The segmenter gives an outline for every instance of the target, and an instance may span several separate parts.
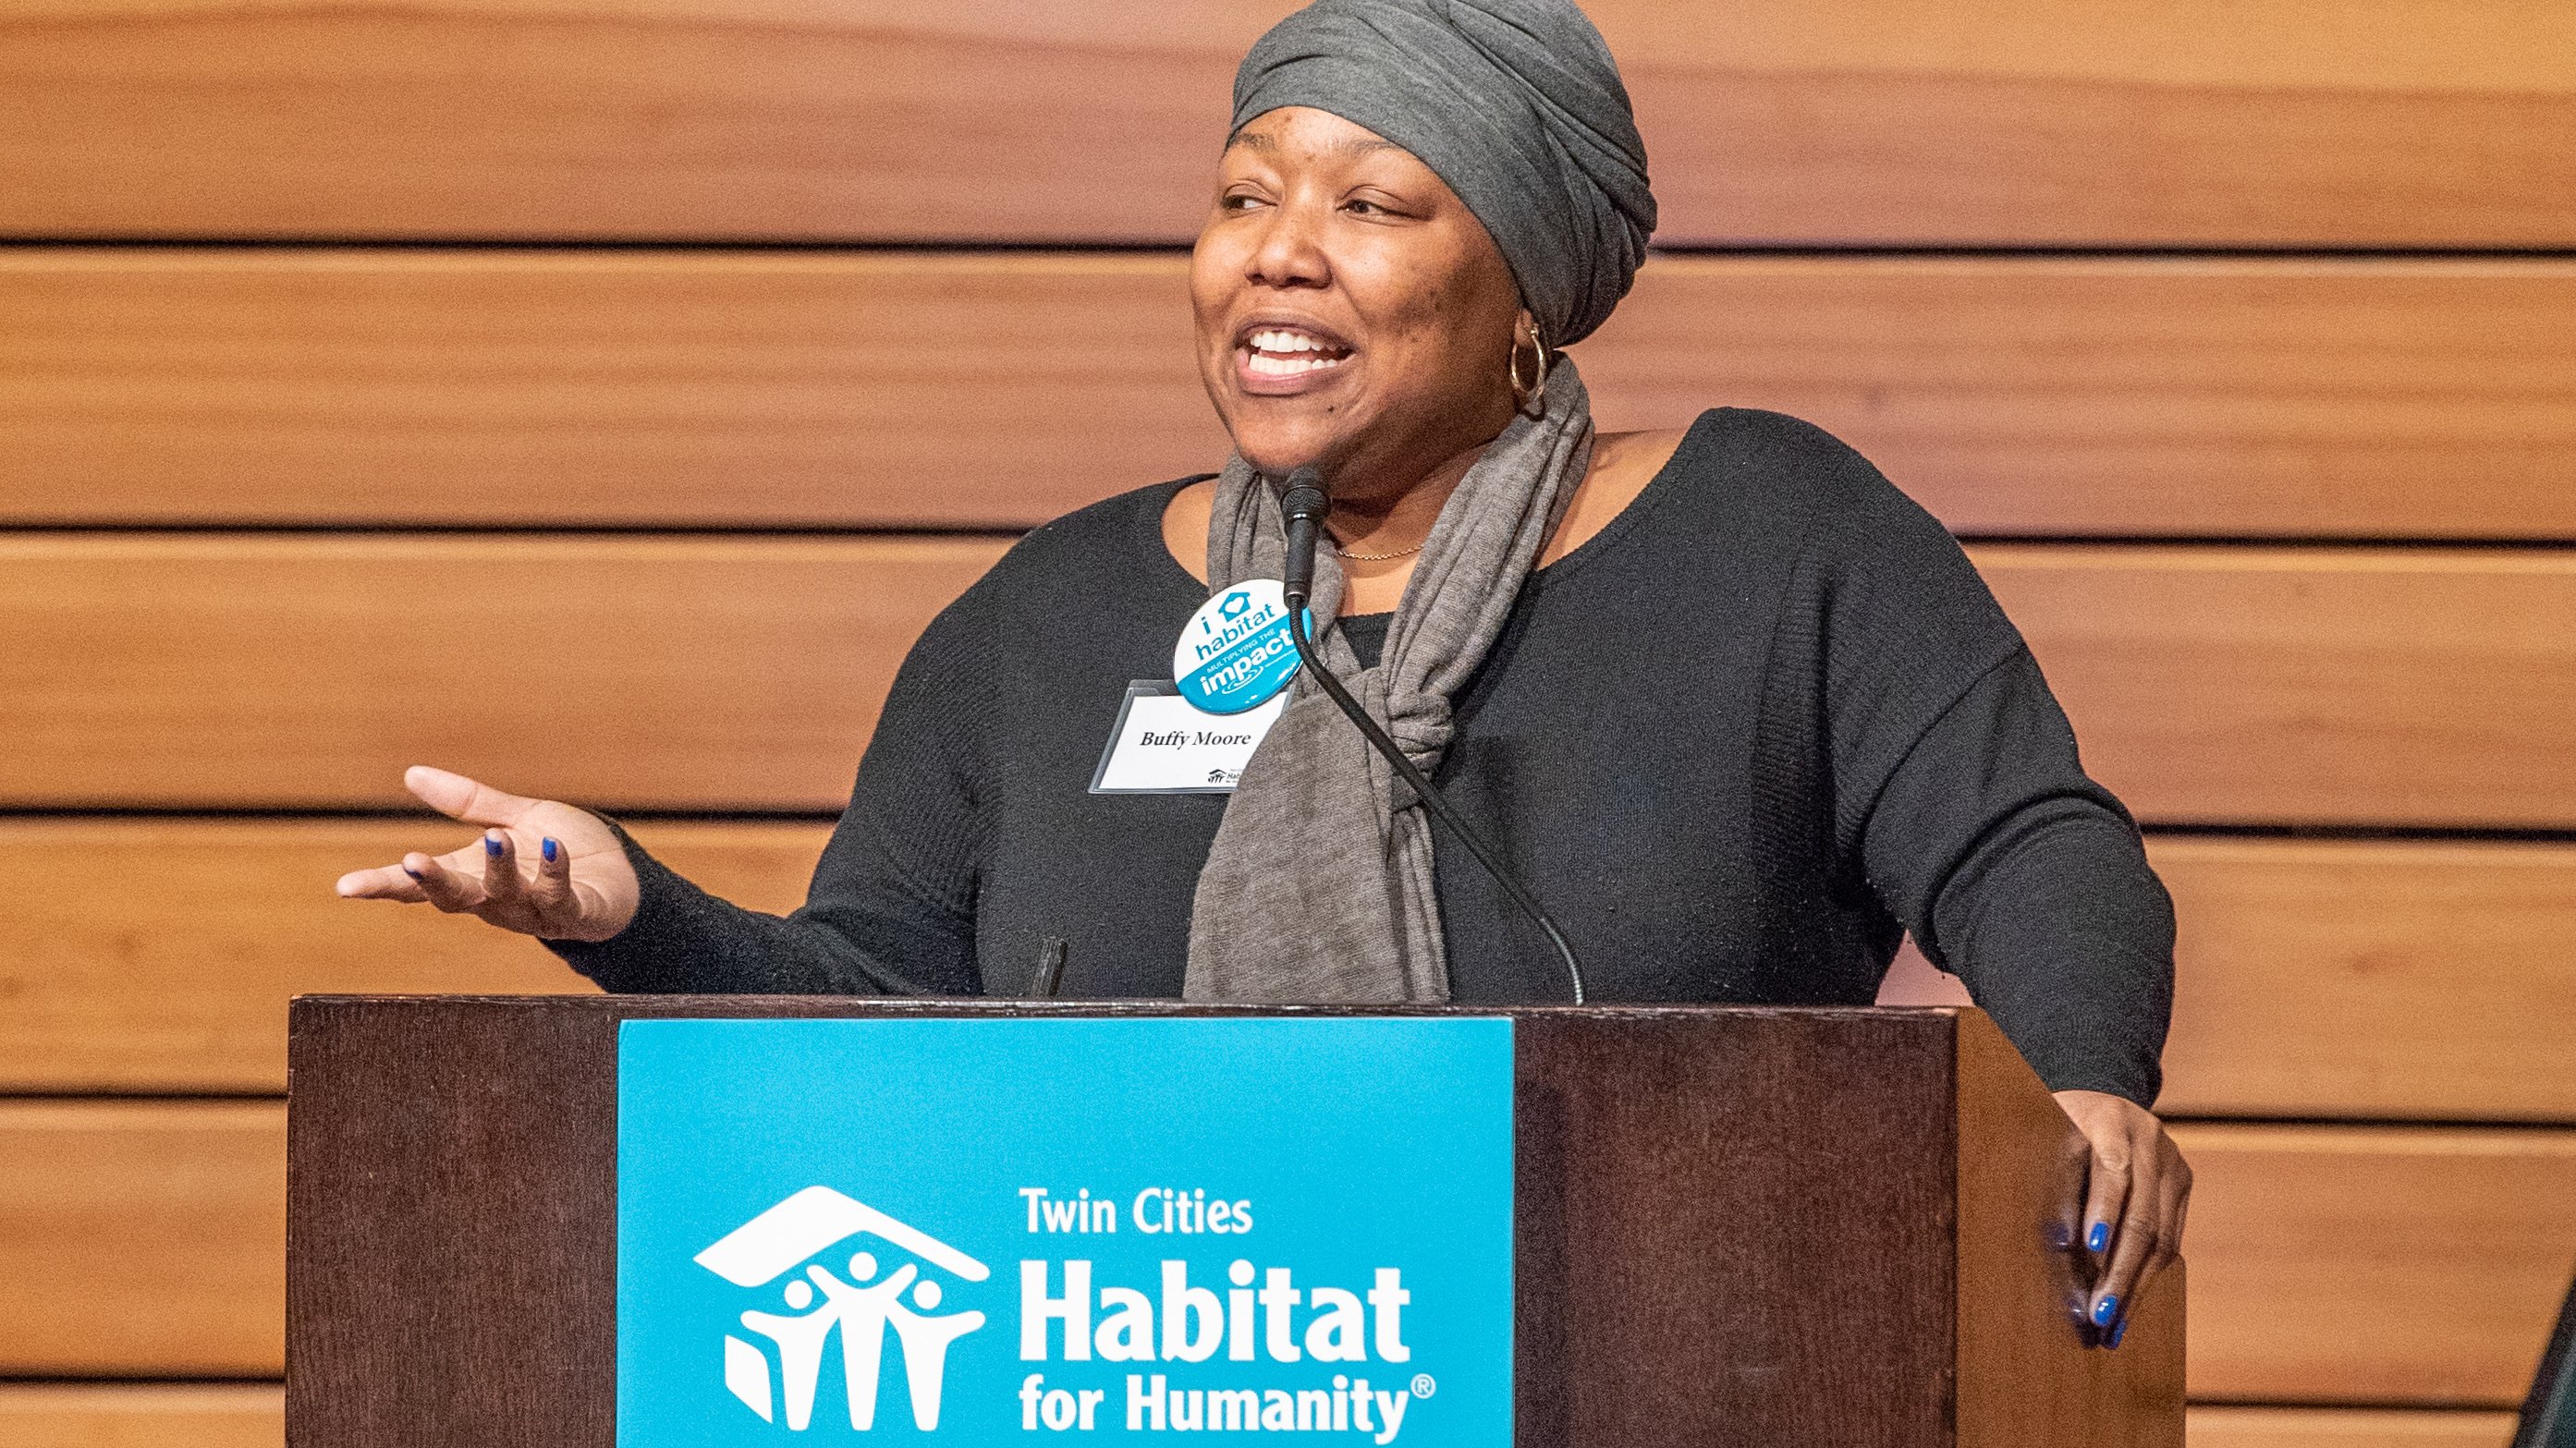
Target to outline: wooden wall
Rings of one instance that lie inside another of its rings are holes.
[[[404,814],[400,767],[425,760],[628,811],[683,870],[752,904],[792,904],[905,643],[1021,527],[1108,492],[1214,465],[1223,444],[1189,371],[1181,285],[1235,57],[1287,0],[888,0],[246,5],[203,0],[17,0],[0,17],[0,975],[0,1441],[46,1445],[279,1442],[283,1000],[294,991],[576,989],[543,952],[465,922],[332,900],[337,872],[460,833]],[[2197,1448],[2498,1448],[2576,1254],[2576,964],[2576,206],[2576,10],[2532,0],[1851,0],[1821,8],[1593,0],[1632,80],[1667,221],[1633,300],[1581,354],[1608,425],[1675,424],[1716,403],[1785,408],[1847,436],[1964,535],[2063,693],[2096,771],[2136,805],[2181,907],[2184,967],[2165,1107],[2195,1162],[2190,1377]]]

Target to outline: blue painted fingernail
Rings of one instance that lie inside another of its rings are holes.
[[[2118,1310],[2119,1298],[2115,1295],[2105,1295],[2095,1306],[2092,1316],[2095,1327],[2109,1327]]]
[[[541,848],[542,857],[546,863],[553,863],[558,858],[558,842],[553,838],[549,837],[542,840]]]
[[[2112,1328],[2106,1341],[2106,1347],[2115,1350],[2120,1347],[2128,1327],[2129,1320],[2124,1315]]]
[[[2109,1243],[2110,1229],[2107,1222],[2096,1222],[2090,1227],[2086,1240],[2088,1249],[2097,1253],[2103,1251]]]
[[[2062,1251],[2071,1246],[2073,1238],[2072,1228],[2061,1222],[2051,1222],[2047,1228],[2046,1237],[2047,1244],[2051,1249]]]
[[[503,853],[503,844],[500,838],[493,836],[487,836],[484,841],[487,856],[497,857]]]
[[[406,874],[415,880],[421,880],[425,879],[421,872],[413,869],[406,864],[401,867]]]

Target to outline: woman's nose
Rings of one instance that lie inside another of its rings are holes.
[[[1321,286],[1329,279],[1330,269],[1320,245],[1316,220],[1302,208],[1285,205],[1272,209],[1261,236],[1250,257],[1247,272],[1251,280],[1273,286]]]

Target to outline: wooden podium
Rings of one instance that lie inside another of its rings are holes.
[[[1702,1444],[1773,1448],[2177,1448],[2182,1441],[2182,1273],[2166,1273],[2135,1306],[2122,1349],[2098,1351],[2074,1320],[2076,1259],[2052,1246],[2081,1156],[2080,1140],[2029,1070],[1981,1013],[1948,1009],[1546,1007],[1462,1013],[1515,1019],[1516,1442],[1524,1448]],[[287,1417],[295,1447],[607,1448],[614,1442],[617,1023],[630,1018],[1156,1016],[1211,1011],[1177,1004],[630,996],[515,998],[302,998],[291,1013]]]

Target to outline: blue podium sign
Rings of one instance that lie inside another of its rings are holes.
[[[619,1044],[617,1441],[621,1448],[775,1445],[855,1436],[969,1445],[1155,1439],[1177,1431],[1314,1435],[1307,1442],[1505,1446],[1512,1436],[1512,1040],[1509,1020],[1444,1017],[626,1021]]]

